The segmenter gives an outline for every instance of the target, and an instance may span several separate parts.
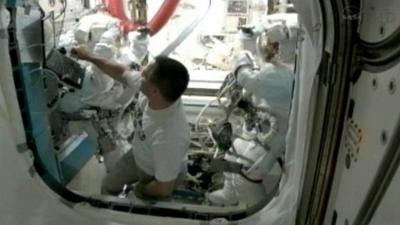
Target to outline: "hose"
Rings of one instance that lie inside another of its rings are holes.
[[[150,30],[150,35],[152,36],[162,29],[165,24],[166,24],[173,14],[180,1],[181,0],[164,0],[163,4],[162,4],[157,12],[147,25]],[[136,30],[140,25],[133,22],[126,16],[123,4],[123,1],[119,0],[103,0],[103,3],[110,14],[111,15],[121,20],[121,27],[124,33],[127,33]]]

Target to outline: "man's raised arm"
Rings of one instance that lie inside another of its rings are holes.
[[[74,47],[71,52],[71,53],[75,55],[80,59],[88,61],[92,63],[105,73],[114,79],[119,81],[123,83],[127,83],[126,82],[124,78],[125,72],[129,71],[129,68],[120,64],[112,62],[111,60],[99,57],[93,54],[83,47],[79,46],[80,47]]]

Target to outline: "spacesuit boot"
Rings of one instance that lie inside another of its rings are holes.
[[[266,197],[266,192],[262,182],[265,176],[266,175],[259,170],[264,168],[256,168],[248,174],[253,181],[248,180],[241,175],[237,174],[229,173],[224,173],[225,182],[223,188],[219,190],[213,192],[208,195],[208,199],[212,204],[219,205],[233,205],[239,203],[245,204],[250,206],[255,204]],[[256,145],[254,142],[240,139],[236,139],[234,143],[236,149],[240,148],[241,150],[237,150],[239,154],[243,155],[250,159],[254,161],[261,157],[265,154],[265,150],[260,146]],[[239,162],[250,167],[249,163],[242,159],[237,159],[236,162]]]
[[[251,179],[258,180],[258,182],[252,182],[246,179],[242,175],[231,173],[224,173],[225,182],[223,188],[213,192],[208,195],[208,199],[212,204],[219,205],[232,205],[240,203],[250,205],[254,205],[266,196],[266,193],[263,185],[261,182],[264,174],[257,169],[255,169],[248,175],[252,175]],[[256,133],[253,131],[247,131],[244,126],[242,135],[246,140],[238,138],[232,143],[235,149],[237,154],[244,156],[248,159],[255,161],[260,158],[265,154],[266,150],[261,146],[250,140],[256,137]],[[225,158],[226,160],[238,162],[248,167],[251,167],[251,163],[247,160],[235,157],[226,153]]]
[[[235,205],[239,203],[239,198],[238,200],[237,194],[234,187],[233,186],[233,174],[231,173],[224,173],[225,180],[223,189],[220,189],[210,193],[207,196],[208,201],[212,204],[215,205],[222,205],[226,206],[231,205]]]

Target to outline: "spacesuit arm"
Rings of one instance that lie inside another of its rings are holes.
[[[235,71],[235,72],[237,79],[238,84],[244,88],[244,89],[249,91],[254,90],[260,85],[259,82],[260,82],[258,78],[259,74],[259,71],[255,70],[253,70],[251,66],[242,66]]]
[[[259,69],[254,60],[250,52],[243,52],[235,56],[233,60],[234,74],[240,86],[247,90],[252,90],[256,87],[258,82],[257,79],[259,71]]]

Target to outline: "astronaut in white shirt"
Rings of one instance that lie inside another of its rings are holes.
[[[190,130],[183,111],[183,107],[180,98],[187,87],[189,76],[188,72],[184,65],[177,61],[167,57],[161,56],[156,57],[154,62],[146,66],[141,72],[131,71],[127,67],[96,56],[81,47],[77,47],[72,50],[80,59],[88,61],[92,63],[109,76],[121,82],[139,94],[136,104],[132,113],[134,131],[131,138],[132,150],[124,155],[104,179],[102,185],[102,193],[117,195],[121,191],[124,185],[139,181],[135,189],[135,193],[140,196],[161,198],[170,196],[176,185],[176,181],[184,166],[183,160],[189,148],[190,138]]]

